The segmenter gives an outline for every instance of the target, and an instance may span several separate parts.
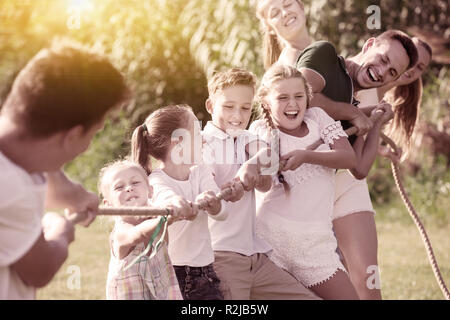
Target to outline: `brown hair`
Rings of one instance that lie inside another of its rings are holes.
[[[411,143],[411,139],[415,126],[418,121],[422,95],[423,89],[422,79],[420,77],[411,83],[404,85],[398,86],[390,90],[386,95],[386,100],[392,104],[394,114],[394,118],[387,128],[389,136],[391,136],[395,143],[404,147],[404,156],[406,157],[410,151]],[[432,56],[432,49],[427,43],[418,38],[416,38],[419,44],[425,48],[428,53]]]
[[[266,18],[265,11],[269,0],[264,1],[258,1],[256,11],[256,15],[260,22],[260,28],[263,35],[263,54],[264,66],[266,70],[275,63],[277,62],[282,51],[283,47],[276,34],[270,32],[269,28],[266,22],[267,16]],[[303,4],[300,0],[296,0],[299,4],[303,9]]]
[[[114,170],[122,169],[131,169],[129,168],[135,169],[140,173],[141,173],[148,185],[147,172],[138,164],[129,160],[120,160],[112,162],[106,165],[100,170],[98,183],[97,188],[101,197],[108,198],[107,191],[108,184],[106,178],[108,174]]]
[[[191,107],[187,105],[172,105],[158,109],[150,114],[145,120],[143,125],[138,126],[133,132],[131,142],[131,157],[132,161],[141,165],[146,170],[147,174],[151,174],[151,156],[158,160],[164,161],[169,149],[171,141],[172,133],[177,129],[186,127],[189,112],[193,113]]]
[[[2,112],[10,117],[15,122],[23,127],[25,135],[43,137],[81,125],[87,130],[93,125],[101,120],[108,111],[129,99],[130,92],[126,85],[123,77],[106,58],[95,53],[75,42],[64,39],[60,39],[53,42],[52,46],[37,53],[20,72],[13,83],[12,88],[4,104]]]
[[[208,92],[210,97],[218,91],[237,85],[246,85],[251,87],[255,90],[256,82],[256,78],[254,74],[246,70],[238,68],[233,68],[223,72],[218,72],[214,74],[212,78],[208,82]]]
[[[409,58],[409,64],[407,68],[408,69],[412,67],[417,63],[418,59],[418,54],[417,49],[411,38],[405,33],[399,30],[388,30],[379,35],[376,39],[380,41],[387,40],[396,40],[400,42],[406,51]]]
[[[266,123],[267,128],[270,130],[272,136],[274,133],[273,129],[277,129],[269,111],[269,107],[265,105],[264,101],[267,95],[268,95],[273,83],[278,81],[287,79],[298,78],[304,82],[307,105],[309,107],[312,96],[312,89],[301,72],[294,67],[288,65],[274,64],[266,72],[261,80],[261,84],[257,92],[256,98],[259,103],[260,115],[261,113],[260,119],[263,119]],[[279,170],[278,175],[279,181],[283,184],[284,190],[288,196],[290,192],[290,187]],[[276,144],[275,149],[277,149],[280,157],[280,153],[279,136],[275,137]]]
[[[432,49],[428,43],[424,41],[417,37],[413,37],[413,41],[415,38],[421,46],[425,48],[428,53],[429,53],[430,57],[432,57],[433,53],[432,54]]]

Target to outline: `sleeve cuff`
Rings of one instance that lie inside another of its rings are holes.
[[[221,200],[221,208],[220,212],[216,215],[214,215],[208,214],[208,216],[215,220],[219,221],[223,221],[224,220],[228,217],[228,212],[226,209],[226,202],[223,200]]]

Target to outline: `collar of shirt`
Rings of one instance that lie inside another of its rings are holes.
[[[203,131],[203,136],[207,138],[210,137],[214,137],[223,140],[230,139],[234,138],[228,134],[214,125],[212,122],[213,121],[208,121]]]
[[[353,83],[353,80],[350,75],[347,69],[345,64],[345,60],[342,56],[338,56],[339,63],[342,69],[344,70],[350,81],[352,89],[351,94],[352,97],[350,103],[354,105],[356,107],[358,106],[360,102],[359,101],[355,99],[355,95]]]
[[[236,140],[231,136],[222,130],[218,128],[209,120],[203,131],[203,137],[206,143],[213,145],[213,149],[219,147],[224,147],[223,143],[217,145],[213,143],[217,139],[224,141],[229,139],[233,143],[226,143],[226,150],[222,150],[222,152],[226,152],[228,154],[231,150],[228,149],[228,146],[234,145],[234,157],[233,164],[243,164],[247,159],[245,148],[247,144],[254,140],[255,137],[246,130],[242,130],[242,132],[237,135]],[[225,154],[221,152],[217,154]],[[226,161],[228,162],[230,159]]]

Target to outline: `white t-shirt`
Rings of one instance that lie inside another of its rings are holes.
[[[183,220],[172,223],[168,228],[169,240],[169,256],[174,266],[184,266],[201,267],[206,266],[214,262],[214,255],[211,243],[210,233],[208,229],[208,216],[214,219],[221,220],[227,218],[227,212],[225,209],[225,201],[221,201],[222,208],[218,215],[212,216],[201,210],[193,221]],[[180,196],[187,200],[194,202],[197,196],[205,191],[212,191],[217,194],[220,190],[214,180],[211,167],[202,165],[192,167],[188,180],[183,181],[174,179],[168,175],[161,169],[155,169],[149,177],[149,182],[153,189],[153,204],[158,205],[163,205],[170,198],[175,195]]]
[[[224,221],[220,221],[209,219],[209,227],[211,234],[212,244],[214,251],[227,251],[236,252],[248,256],[258,253],[266,253],[271,250],[270,246],[256,235],[255,218],[256,220],[256,208],[255,191],[244,192],[244,196],[238,202],[226,202],[227,210],[229,214],[228,218]],[[215,126],[212,122],[208,122],[202,134],[205,141],[204,150],[207,154],[206,157],[211,157],[217,160],[213,165],[217,185],[221,186],[226,183],[232,181],[241,166],[246,160],[245,148],[246,144],[257,140],[257,137],[245,130],[245,134],[238,135],[235,141],[232,137]],[[225,153],[227,158],[232,159],[232,162],[222,161],[221,153]],[[222,151],[220,148],[226,144],[226,150]],[[219,153],[219,157],[214,156]]]
[[[8,159],[0,151],[0,299],[35,299],[35,288],[25,285],[16,273],[10,269],[10,265],[16,262],[28,252],[37,240],[41,233],[42,229],[41,221],[44,210],[45,203],[46,181],[45,177],[40,174],[35,174],[31,175]]]

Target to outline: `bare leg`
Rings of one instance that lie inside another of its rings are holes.
[[[374,216],[373,212],[359,212],[333,220],[333,227],[338,243],[338,245],[344,257],[346,267],[349,273],[350,279],[354,286],[360,299],[367,300],[381,300],[380,282],[377,257],[377,237]]]
[[[359,300],[358,295],[355,289],[346,273],[339,269],[334,276],[330,279],[323,283],[309,288],[313,292],[325,300]]]

